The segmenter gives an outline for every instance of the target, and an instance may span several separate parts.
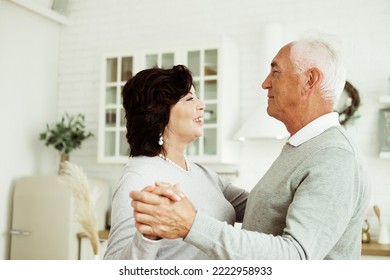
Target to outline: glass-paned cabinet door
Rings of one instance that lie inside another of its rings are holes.
[[[172,68],[174,64],[174,53],[169,52],[167,53],[160,53],[146,54],[145,57],[145,69],[150,68],[157,67],[155,66],[160,67],[165,69],[170,68]]]
[[[217,137],[218,111],[218,49],[200,49],[200,50],[187,51],[187,65],[193,75],[196,92],[199,98],[204,101],[206,107],[204,111],[204,135],[195,142],[188,146],[187,150],[187,154],[193,156],[213,156],[217,155],[217,146],[218,141]]]
[[[204,151],[204,155],[216,155],[217,153],[217,128],[205,128],[204,131],[203,143]]]
[[[100,117],[99,130],[99,161],[104,162],[114,162],[121,161],[117,159],[127,158],[129,154],[129,149],[126,138],[126,124],[124,111],[122,107],[122,101],[121,92],[126,81],[134,75],[134,56],[117,56],[105,58],[104,64],[105,78],[103,88],[103,103]]]

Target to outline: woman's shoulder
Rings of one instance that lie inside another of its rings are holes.
[[[150,177],[151,174],[155,174],[158,173],[158,170],[161,170],[161,164],[156,157],[138,156],[134,157],[130,157],[126,163],[123,169],[123,173],[122,177],[126,178],[130,177],[132,178],[136,175],[138,175],[138,177]]]
[[[125,165],[125,169],[137,170],[141,170],[148,167],[155,165],[159,165],[158,157],[138,156],[134,157],[129,157]]]
[[[119,185],[129,185],[129,186],[142,184],[146,186],[148,184],[152,183],[151,178],[158,173],[161,169],[158,162],[155,157],[138,156],[136,157],[130,157],[126,163],[123,169],[121,177],[119,181]]]

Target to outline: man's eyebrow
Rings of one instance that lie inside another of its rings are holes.
[[[272,61],[270,65],[271,65],[271,68],[277,67],[278,66],[277,62],[273,61]]]

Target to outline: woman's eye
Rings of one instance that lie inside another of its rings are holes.
[[[187,101],[191,101],[195,98],[191,97],[190,97],[187,99]]]

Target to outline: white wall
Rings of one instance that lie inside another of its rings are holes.
[[[13,187],[16,180],[22,176],[52,173],[57,163],[56,153],[50,151],[38,140],[40,132],[45,129],[45,123],[54,120],[56,116],[57,96],[57,79],[59,28],[58,24],[44,18],[6,0],[0,0],[0,126],[2,130],[0,140],[1,158],[0,181],[0,259],[7,259],[9,255],[9,236],[11,208]]]
[[[70,24],[62,30],[60,42],[57,116],[66,111],[72,113],[85,112],[88,129],[97,135],[101,57],[103,53],[136,49],[143,47],[175,45],[187,40],[203,43],[207,38],[223,35],[231,37],[240,48],[241,114],[239,118],[243,121],[256,106],[266,99],[261,87],[264,70],[269,65],[262,65],[259,51],[263,43],[260,35],[263,26],[271,22],[282,23],[286,42],[310,30],[317,30],[336,34],[344,40],[349,70],[348,79],[359,91],[362,97],[361,117],[351,129],[366,156],[373,184],[373,194],[372,203],[378,203],[382,208],[384,219],[390,222],[390,160],[379,160],[377,154],[377,129],[378,97],[386,92],[386,81],[390,74],[390,0],[352,0],[344,1],[332,0],[324,1],[302,0],[298,1],[280,0],[254,0],[250,1],[228,0],[200,0],[196,1],[170,0],[163,1],[143,0],[85,0],[81,1],[69,0],[67,13]],[[34,135],[40,130],[44,119],[42,111],[38,117],[23,107],[43,96],[49,98],[50,94],[34,91],[34,100],[18,103],[8,95],[7,101],[13,105],[12,112],[20,112],[20,119],[14,117],[11,122],[18,125],[18,131],[9,135],[20,140],[9,140],[15,149],[3,152],[15,159],[14,169],[6,172],[8,179],[0,184],[8,189],[16,177],[36,172],[34,161],[36,153],[31,148],[41,148]],[[240,176],[233,181],[250,190],[264,173],[281,148],[281,142],[263,140],[241,143]],[[104,177],[114,185],[121,175],[122,165],[97,164],[97,137],[86,141],[81,149],[72,153],[71,160],[81,165],[90,177]],[[37,87],[24,67],[23,84],[18,84],[19,78],[7,88],[22,88],[28,78],[27,88],[31,89],[31,83]],[[20,90],[21,98],[27,101],[30,97],[28,92]],[[374,231],[376,224],[371,210],[368,214]],[[8,129],[15,127],[2,119]],[[20,49],[22,55],[33,50]],[[42,103],[35,101],[35,107],[43,107]],[[11,17],[6,16],[7,21],[16,24]],[[0,31],[1,43],[6,34]],[[3,47],[0,43],[0,55],[4,55]],[[25,39],[14,38],[16,44]],[[29,63],[28,70],[37,63]],[[51,85],[55,78],[47,80]],[[7,70],[0,65],[1,72]],[[14,144],[24,138],[23,143]],[[0,21],[5,21],[1,13]],[[25,66],[23,60],[19,64]]]

